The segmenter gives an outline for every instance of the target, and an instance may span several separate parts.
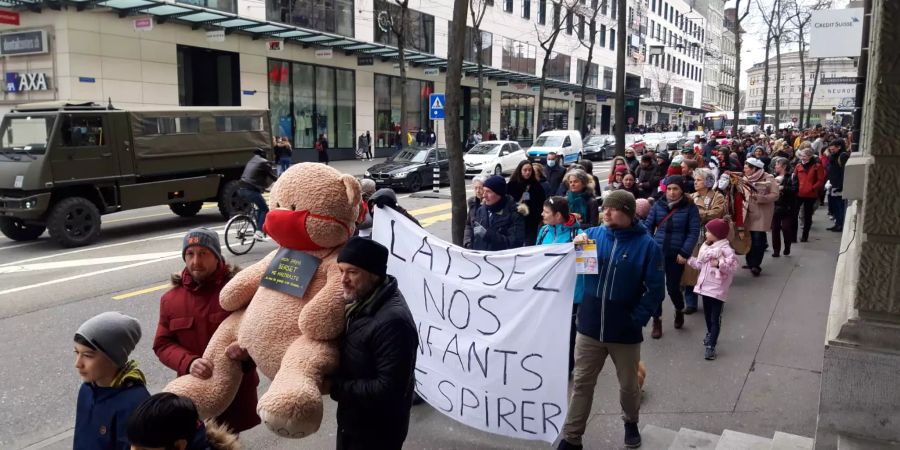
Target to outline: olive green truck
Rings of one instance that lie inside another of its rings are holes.
[[[149,206],[168,205],[175,214],[185,217],[196,216],[205,201],[216,201],[223,217],[227,218],[245,208],[246,204],[238,194],[240,177],[255,148],[271,149],[272,143],[267,110],[236,107],[172,107],[168,109],[124,110],[90,104],[54,103],[21,105],[5,116],[0,124],[0,231],[10,239],[24,241],[37,239],[46,230],[54,240],[66,247],[87,245],[99,237],[102,215]]]

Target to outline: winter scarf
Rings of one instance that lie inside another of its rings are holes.
[[[138,383],[142,385],[146,385],[146,380],[144,375],[137,367],[137,363],[133,360],[129,360],[112,381],[110,387],[117,388],[124,386],[130,381],[131,382]]]
[[[583,219],[587,217],[587,205],[586,198],[588,194],[584,191],[577,193],[570,191],[566,195],[569,209],[571,213],[580,215]]]

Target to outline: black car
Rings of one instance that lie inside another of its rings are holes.
[[[383,162],[370,167],[365,173],[365,177],[375,180],[377,188],[402,188],[415,192],[425,186],[432,186],[434,181],[433,169],[439,166],[441,183],[449,183],[449,177],[448,171],[449,165],[448,153],[445,148],[429,147],[409,147],[401,150]]]
[[[614,143],[615,141],[615,137],[611,135],[590,135],[585,139],[583,146],[583,156],[585,159],[602,161],[607,159],[615,153]]]

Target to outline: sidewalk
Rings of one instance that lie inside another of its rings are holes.
[[[330,165],[342,173],[350,174],[356,177],[362,177],[368,168],[380,163],[384,162],[387,158],[376,158],[372,161],[352,160],[331,161]]]

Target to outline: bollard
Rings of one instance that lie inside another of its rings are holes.
[[[433,168],[433,192],[435,193],[439,193],[440,191],[440,167],[441,166],[437,165]]]

